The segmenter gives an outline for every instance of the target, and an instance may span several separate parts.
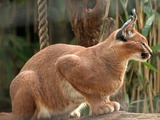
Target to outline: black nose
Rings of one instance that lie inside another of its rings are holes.
[[[147,59],[149,57],[149,53],[141,53],[141,58],[143,59]]]
[[[151,57],[153,54],[153,52],[150,52]]]

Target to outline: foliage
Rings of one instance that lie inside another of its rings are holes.
[[[23,38],[21,37],[16,36],[16,40],[15,41],[13,35],[7,35],[7,36],[4,42],[3,41],[3,46],[0,50],[0,59],[2,64],[1,77],[2,75],[0,82],[2,86],[0,86],[0,99],[3,98],[7,100],[8,96],[9,98],[8,92],[9,94],[8,87],[9,89],[10,83],[11,81],[14,77],[19,71],[25,63],[35,52],[34,49],[35,51],[38,47],[38,44],[36,43],[31,44]],[[6,78],[4,77],[5,75],[6,77]],[[7,91],[8,93],[6,93]],[[7,84],[4,84],[5,83]],[[3,99],[2,100],[3,102]]]
[[[159,99],[160,87],[160,81],[159,83],[160,75],[160,64],[159,57],[160,43],[159,36],[160,30],[159,25],[160,27],[160,14],[158,11],[158,7],[160,7],[160,3],[156,0],[149,0],[141,1],[135,0],[135,6],[137,11],[138,19],[138,23],[137,28],[141,31],[144,36],[148,38],[149,42],[149,44],[153,50],[154,54],[148,62],[141,63],[137,63],[132,61],[129,65],[129,69],[127,73],[126,84],[127,91],[126,96],[126,101],[128,101],[130,111],[139,112],[159,112],[160,98]],[[126,6],[126,2],[129,2],[126,0],[121,0],[121,4],[124,4],[125,1],[125,6]],[[126,8],[128,8],[123,5],[122,6],[126,11]],[[125,16],[129,16],[129,13],[125,13]]]

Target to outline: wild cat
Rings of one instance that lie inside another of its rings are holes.
[[[0,113],[0,120],[10,120],[14,119],[17,120],[30,119],[34,120],[39,119],[50,119],[57,115],[68,114],[72,112],[72,115],[77,114],[74,109],[83,102],[86,102],[89,106],[92,114],[98,115],[120,110],[120,104],[114,101],[110,101],[109,96],[113,94],[120,88],[124,81],[124,77],[127,66],[129,60],[145,61],[151,57],[152,51],[148,45],[146,38],[135,29],[136,19],[136,14],[134,14],[121,28],[113,32],[105,41],[98,44],[94,46],[88,48],[76,45],[58,44],[52,45],[40,51],[28,60],[18,75],[15,77],[10,86],[10,94],[12,102],[12,113]]]

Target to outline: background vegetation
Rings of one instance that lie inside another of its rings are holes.
[[[109,14],[109,16],[115,18],[117,25],[118,29],[128,18],[133,8],[137,8],[136,9],[138,16],[137,28],[142,34],[148,38],[149,44],[154,52],[154,54],[150,60],[146,63],[141,63],[133,61],[130,62],[126,76],[126,100],[129,106],[128,110],[135,112],[160,112],[160,48],[160,0],[111,0],[111,4]],[[0,111],[10,111],[10,107],[9,86],[12,80],[20,70],[27,60],[39,50],[39,44],[37,32],[37,0],[0,0],[0,12],[1,10],[0,19]],[[60,42],[71,44],[75,43],[74,35],[71,28],[69,21],[66,14],[64,0],[48,0],[48,9],[49,31],[49,36],[52,41],[52,44]]]

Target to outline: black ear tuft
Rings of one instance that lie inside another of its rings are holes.
[[[116,36],[116,40],[120,40],[124,42],[126,42],[127,41],[123,34],[123,30],[119,30],[119,31]]]
[[[119,40],[126,42],[127,40],[126,39],[131,37],[133,34],[133,30],[134,30],[137,18],[136,12],[134,8],[132,11],[132,15],[133,14],[129,19],[129,20],[126,21],[120,29],[116,36],[116,39]]]
[[[137,16],[135,8],[133,9],[132,10],[132,14],[133,18],[137,19]]]

